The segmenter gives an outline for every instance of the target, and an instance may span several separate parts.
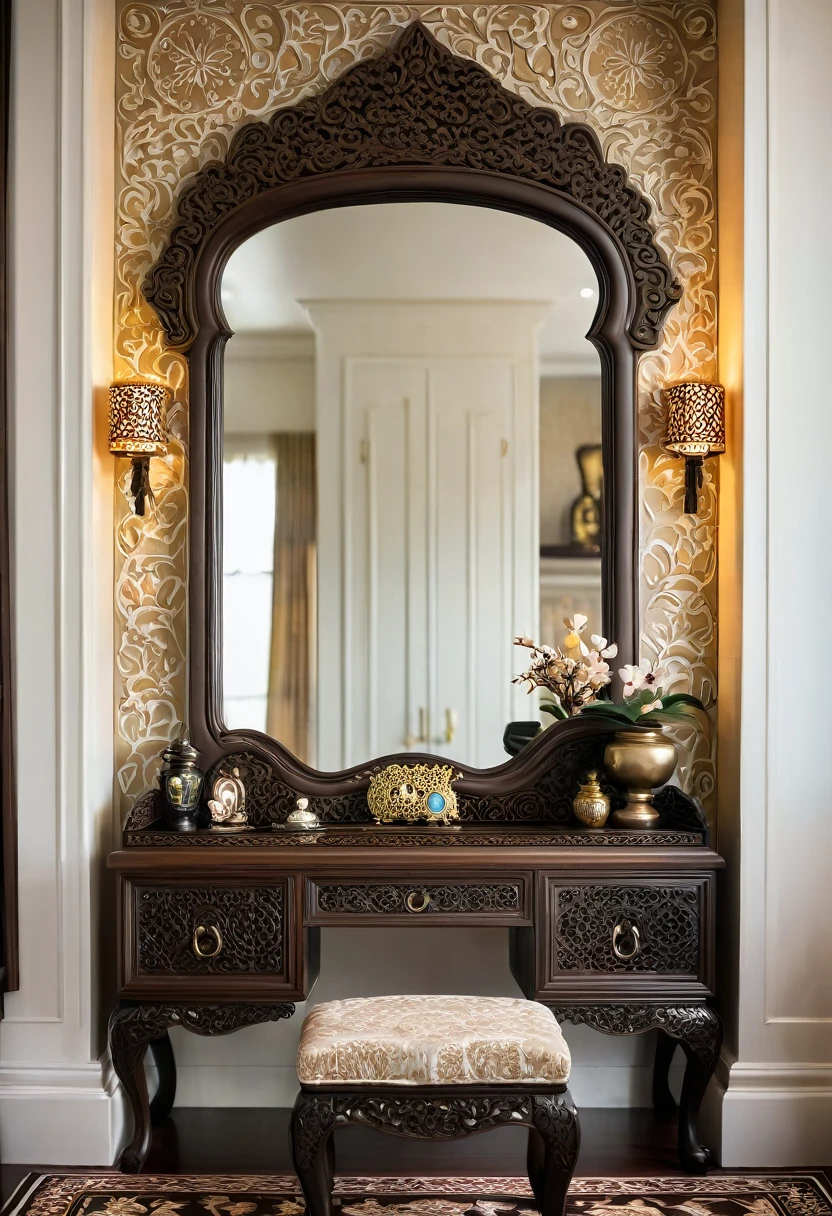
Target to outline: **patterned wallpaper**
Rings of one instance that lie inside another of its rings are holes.
[[[237,128],[322,89],[352,64],[378,53],[417,16],[450,49],[481,64],[507,87],[536,105],[553,107],[564,121],[586,122],[597,132],[607,158],[623,165],[653,203],[657,236],[685,290],[683,300],[670,314],[660,349],[642,356],[639,364],[640,508],[642,655],[668,661],[678,689],[690,688],[709,702],[716,693],[716,486],[707,473],[702,517],[682,516],[682,464],[660,452],[661,388],[673,379],[716,377],[715,217],[716,25],[712,2],[648,3],[469,4],[253,3],[248,0],[121,0],[117,36],[117,123],[116,374],[162,377],[175,392],[169,418],[173,440],[168,457],[151,465],[157,509],[142,522],[131,515],[125,492],[130,468],[120,466],[115,498],[116,531],[117,765],[123,808],[155,779],[159,750],[180,729],[185,705],[187,511],[187,365],[170,349],[138,286],[163,245],[181,182],[202,165],[224,155]],[[683,786],[711,804],[716,761],[707,739],[700,736],[679,767]]]

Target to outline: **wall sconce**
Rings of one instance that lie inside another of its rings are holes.
[[[703,482],[703,462],[706,457],[725,452],[724,389],[722,385],[699,382],[683,382],[664,389],[664,396],[667,407],[667,421],[663,447],[674,454],[685,458],[685,491],[684,514],[696,515],[698,507],[698,492]]]
[[[134,514],[144,516],[145,497],[153,500],[149,479],[150,456],[163,456],[167,449],[166,411],[171,398],[171,392],[166,386],[150,381],[123,381],[111,385],[109,392],[110,406],[109,450],[114,456],[131,457],[133,469],[130,492],[134,499]]]

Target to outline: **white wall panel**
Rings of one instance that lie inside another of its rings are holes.
[[[110,1164],[122,1105],[102,1070],[98,1020],[98,857],[112,842],[112,661],[112,460],[101,452],[100,415],[95,409],[112,367],[113,151],[114,14],[108,0],[31,0],[14,6],[11,177],[11,292],[10,379],[18,797],[21,985],[6,1001],[6,1018],[0,1025],[0,1156],[3,1161]]]

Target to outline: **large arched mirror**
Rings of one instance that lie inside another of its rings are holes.
[[[593,133],[505,91],[487,72],[442,48],[417,22],[385,53],[348,71],[321,93],[238,131],[223,161],[206,166],[181,190],[176,224],[144,287],[172,346],[188,352],[190,412],[189,727],[206,764],[240,755],[252,788],[283,815],[295,790],[306,789],[329,817],[366,818],[366,784],[380,757],[448,757],[465,773],[464,816],[552,816],[556,751],[603,728],[566,722],[508,761],[501,741],[508,721],[535,718],[535,705],[510,681],[523,662],[511,644],[516,633],[554,644],[566,617],[580,612],[630,660],[637,655],[635,356],[656,344],[664,318],[680,293],[650,228],[649,205],[621,168],[605,161]]]
[[[225,346],[223,370],[222,587],[222,715],[228,730],[256,730],[277,739],[308,766],[335,772],[393,753],[423,752],[484,769],[504,762],[503,734],[508,721],[536,716],[536,703],[511,681],[523,662],[511,639],[521,633],[553,646],[563,638],[563,618],[583,613],[594,633],[602,630],[603,486],[601,360],[586,336],[599,307],[599,281],[585,252],[564,233],[523,216],[481,207],[427,202],[366,205],[313,212],[265,228],[236,248],[220,282],[223,312],[234,335]]]

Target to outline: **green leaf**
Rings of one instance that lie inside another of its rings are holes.
[[[597,700],[582,706],[581,715],[590,714],[594,716],[603,716],[612,717],[618,720],[629,720],[628,714],[623,706],[607,701],[601,701]]]
[[[540,710],[550,714],[560,720],[566,720],[569,716],[560,704],[556,702],[541,702],[539,706]]]
[[[682,706],[688,706],[706,713],[704,704],[699,699],[692,695],[687,693],[677,693],[661,697],[662,703],[662,709],[667,710],[672,708],[677,705]]]

